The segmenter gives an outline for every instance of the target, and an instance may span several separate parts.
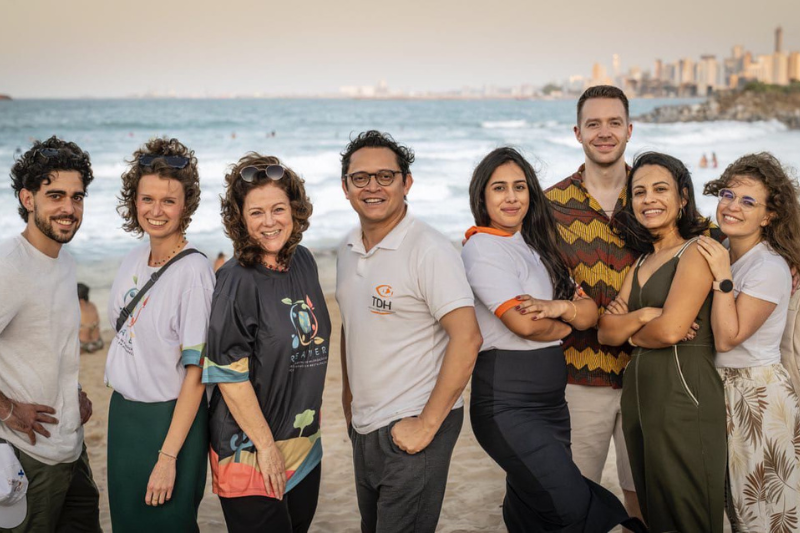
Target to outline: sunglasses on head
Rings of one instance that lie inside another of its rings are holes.
[[[271,164],[264,167],[248,166],[241,169],[239,174],[243,181],[248,183],[252,183],[264,177],[277,181],[284,177],[286,168],[282,165],[278,164]]]
[[[40,155],[46,158],[54,157],[59,154],[59,149],[55,148],[40,148],[36,150],[36,155]]]
[[[189,158],[175,155],[171,156],[146,154],[139,157],[138,162],[140,166],[149,167],[153,165],[156,160],[162,160],[169,166],[176,169],[184,169],[189,163]]]

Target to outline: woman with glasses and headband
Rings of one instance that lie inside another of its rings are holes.
[[[225,176],[226,189],[222,202],[222,216],[226,233],[233,242],[234,256],[219,271],[212,304],[203,382],[215,385],[210,402],[211,462],[214,492],[219,496],[229,532],[269,531],[279,533],[307,532],[317,508],[321,468],[320,411],[330,343],[331,325],[315,261],[308,249],[299,245],[313,210],[300,177],[274,157],[248,153]]]
[[[729,239],[730,251],[711,239],[701,238],[699,250],[707,261],[715,280],[711,319],[717,353],[715,361],[723,381],[728,419],[728,476],[731,497],[728,503],[728,514],[735,531],[767,531],[796,530],[800,504],[800,407],[788,373],[781,363],[780,342],[786,322],[792,282],[790,267],[800,265],[800,208],[797,183],[770,153],[744,155],[729,166],[718,179],[706,184],[703,193],[718,196],[717,223]]]
[[[506,472],[507,493],[502,506],[505,525],[511,533],[543,531],[607,532],[622,522],[634,531],[643,530],[637,519],[630,519],[621,503],[607,490],[582,476],[570,455],[570,417],[565,395],[568,374],[560,340],[575,328],[584,330],[597,324],[597,306],[574,283],[557,247],[556,223],[532,166],[513,148],[498,148],[486,156],[474,171],[469,190],[471,208],[476,225],[466,232],[467,241],[461,253],[468,279],[476,298],[475,310],[484,340],[473,374],[470,413],[473,430],[480,445]]]
[[[122,179],[122,188],[118,210],[124,220],[123,229],[140,237],[146,234],[149,240],[131,251],[123,260],[112,287],[108,310],[109,319],[118,332],[110,346],[106,366],[106,383],[114,389],[109,409],[108,450],[108,483],[112,527],[115,532],[197,531],[197,510],[204,493],[207,465],[207,407],[201,378],[211,300],[215,280],[210,264],[202,254],[196,253],[179,257],[149,289],[144,288],[153,275],[178,254],[191,248],[184,235],[201,198],[195,153],[175,139],[160,138],[151,140],[135,152]],[[141,291],[145,291],[125,321],[117,320]]]
[[[634,348],[631,361],[625,370],[621,402],[623,429],[636,490],[645,522],[651,531],[664,532],[669,531],[719,533],[723,532],[726,457],[724,400],[721,381],[714,366],[714,342],[709,322],[713,276],[699,250],[696,238],[709,229],[709,221],[697,212],[691,175],[682,162],[666,154],[647,152],[637,156],[628,177],[626,207],[615,216],[614,226],[622,235],[627,245],[643,254],[626,276],[617,298],[611,302],[599,320],[598,338],[601,343],[617,347],[628,341]],[[699,327],[693,337],[689,333],[694,321]]]

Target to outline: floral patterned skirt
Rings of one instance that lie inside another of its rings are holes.
[[[766,366],[743,368],[718,368],[724,387],[727,416],[728,458],[728,495],[726,505],[728,515],[735,532],[792,532],[800,530],[800,407],[788,373],[780,363]]]

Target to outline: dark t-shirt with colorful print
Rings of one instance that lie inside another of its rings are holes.
[[[331,328],[330,318],[319,282],[316,264],[310,251],[298,245],[287,272],[271,271],[260,265],[247,269],[232,259],[219,270],[211,308],[206,359],[203,372],[203,383],[251,382],[262,411],[285,461],[288,492],[321,462],[322,450],[320,436],[320,409],[327,366]],[[219,390],[215,386],[210,405],[210,450],[214,492],[223,497],[268,496],[257,462],[255,447],[233,418]]]

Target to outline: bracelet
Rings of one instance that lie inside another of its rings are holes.
[[[632,336],[630,336],[627,342],[633,347],[636,348],[640,347],[639,346],[635,344],[632,340]]]
[[[562,322],[563,321],[567,323],[571,323],[576,317],[578,312],[577,307],[574,302],[570,301],[572,300],[567,300],[573,307],[574,312],[572,317],[570,319],[562,318]]]
[[[11,408],[8,414],[5,418],[1,419],[0,418],[0,422],[4,422],[8,421],[11,417],[13,413],[14,408],[14,404],[13,402],[9,402],[11,403]]]
[[[167,453],[160,449],[158,450],[158,454],[163,455],[174,460],[177,460],[177,457],[173,455]]]

